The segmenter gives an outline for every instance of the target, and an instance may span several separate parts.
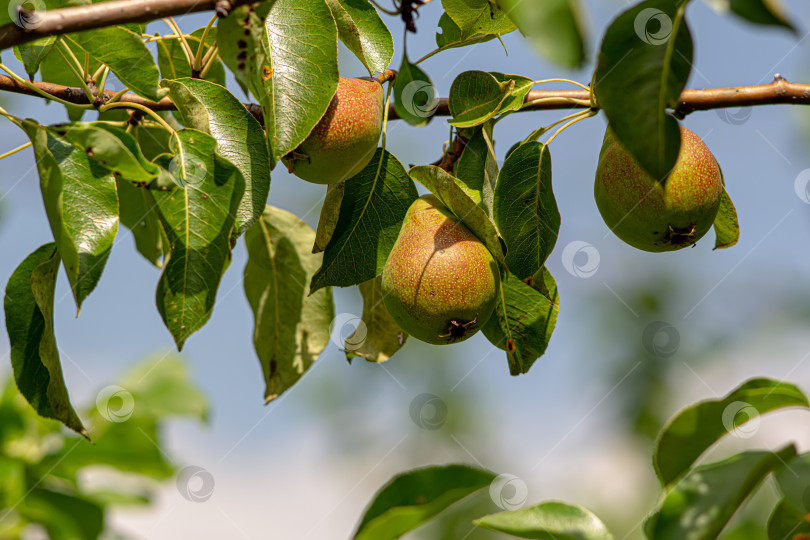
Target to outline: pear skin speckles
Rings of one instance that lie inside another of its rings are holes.
[[[693,245],[709,231],[716,217],[724,187],[719,167],[714,157],[703,141],[693,132],[681,126],[681,148],[675,165],[663,185],[644,171],[638,163],[616,139],[608,134],[605,146],[601,153],[595,181],[594,193],[598,208],[606,224],[621,239],[632,246],[645,251],[655,252],[672,251]]]
[[[374,79],[349,79],[340,77],[337,91],[325,113],[304,142],[296,149],[295,154],[284,159],[291,173],[307,181],[320,184],[331,184],[350,178],[358,173],[369,163],[375,152],[382,128],[384,93],[381,83]]]
[[[477,332],[493,312],[500,280],[496,263],[484,244],[471,232],[433,195],[418,198],[408,210],[398,237],[383,270],[382,285],[385,305],[392,317],[403,330],[420,340],[434,344],[447,344],[465,340]]]

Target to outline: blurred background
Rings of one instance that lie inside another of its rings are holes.
[[[211,321],[188,341],[182,355],[194,384],[209,398],[209,424],[182,418],[161,427],[160,449],[176,468],[195,466],[207,472],[183,483],[190,492],[211,488],[210,497],[196,502],[173,481],[160,484],[152,506],[111,511],[107,527],[133,538],[194,538],[198,537],[330,539],[348,538],[374,492],[394,474],[413,467],[463,461],[516,477],[498,496],[502,504],[530,504],[549,499],[573,500],[595,511],[620,538],[641,538],[640,522],[655,503],[658,486],[651,464],[652,440],[664,421],[689,402],[722,395],[754,375],[785,379],[810,391],[810,249],[810,191],[810,110],[785,105],[693,113],[683,123],[702,137],[720,162],[741,222],[741,240],[734,248],[714,252],[712,232],[694,248],[660,255],[638,252],[611,235],[599,216],[592,194],[592,182],[605,125],[603,114],[572,127],[552,143],[554,188],[562,219],[560,237],[547,265],[558,282],[561,306],[557,327],[547,351],[526,376],[510,377],[505,355],[479,335],[453,347],[430,347],[413,339],[389,362],[375,366],[358,359],[349,366],[335,339],[302,381],[279,399],[264,407],[261,368],[252,347],[253,320],[241,286],[246,253],[240,241],[219,292]],[[74,402],[91,409],[100,389],[115,383],[142,358],[172,355],[173,343],[155,308],[154,294],[159,272],[136,253],[130,232],[123,227],[100,284],[77,319],[64,275],[57,286],[56,329],[66,382]],[[695,43],[695,62],[689,88],[766,83],[778,72],[790,81],[810,82],[810,6],[799,0],[784,2],[801,29],[798,38],[783,30],[757,27],[714,11],[707,2],[692,2],[688,15]],[[609,21],[630,4],[620,0],[585,1],[590,60],[582,71],[566,72],[542,60],[516,32],[503,38],[508,55],[497,41],[447,51],[420,64],[445,97],[456,74],[473,69],[521,74],[537,79],[562,76],[586,83],[590,80],[599,40]],[[21,259],[50,238],[31,149],[3,160],[0,175],[0,282],[5,283]],[[804,411],[783,411],[764,418],[754,429],[724,440],[707,456],[712,460],[745,447],[774,448],[787,441],[797,441],[800,451],[810,451],[810,424]],[[395,120],[389,127],[388,147],[406,166],[438,160],[449,132],[445,118],[437,118],[420,130]],[[456,507],[456,512],[413,533],[410,538],[491,538],[495,535],[472,527],[471,518],[500,510],[489,493],[480,493]],[[273,172],[270,203],[295,213],[315,227],[325,188],[300,181],[278,166]],[[568,113],[554,111],[513,114],[494,133],[499,160],[514,141]],[[761,538],[774,488],[768,483],[735,519],[745,538]],[[434,34],[442,8],[437,0],[419,9],[418,34],[409,36],[409,58],[416,59],[435,48]],[[67,120],[63,107],[34,98],[1,95],[2,106],[47,124]],[[363,305],[356,288],[335,290],[336,312],[360,315]],[[0,119],[0,153],[26,143],[25,134]],[[345,48],[340,49],[342,76],[363,76],[363,67]],[[384,16],[397,43],[396,69],[402,57],[401,21]],[[208,13],[179,19],[187,33],[206,24]],[[9,377],[8,340],[0,340],[0,376]],[[574,241],[585,247],[563,261],[563,249]],[[146,31],[167,31],[158,22]],[[24,73],[7,52],[4,59]]]

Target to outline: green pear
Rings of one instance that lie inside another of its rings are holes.
[[[325,113],[302,144],[291,154],[285,158],[285,163],[293,174],[309,182],[320,184],[332,184],[351,178],[362,170],[372,160],[382,129],[384,93],[381,83],[373,78],[355,78],[351,79],[340,77],[336,93]]]
[[[453,343],[467,339],[481,328],[493,312],[500,283],[499,272],[495,261],[485,245],[434,196],[428,195],[415,200],[407,212],[398,237],[388,258],[382,274],[382,287],[384,302],[391,316],[404,331],[422,341],[437,345]]]
[[[675,165],[663,184],[649,175],[618,140],[608,127],[597,167],[594,192],[598,208],[606,224],[621,240],[638,249],[651,252],[675,251],[694,244],[707,233],[714,223],[724,189],[721,172],[716,160],[705,144],[695,133],[681,125],[681,146]]]

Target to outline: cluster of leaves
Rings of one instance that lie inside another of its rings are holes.
[[[267,205],[271,169],[304,141],[326,110],[338,86],[338,41],[342,41],[372,73],[385,71],[394,56],[393,38],[374,5],[365,0],[293,0],[268,0],[238,7],[227,17],[186,35],[169,19],[170,34],[149,36],[138,23],[37,40],[14,48],[29,76],[83,89],[91,99],[102,91],[110,73],[139,97],[154,101],[168,95],[178,111],[159,114],[140,104],[118,101],[122,94],[83,105],[66,103],[71,123],[48,126],[2,113],[27,133],[34,148],[44,203],[55,241],[33,251],[14,272],[6,289],[5,306],[15,377],[24,395],[41,415],[58,419],[79,433],[85,430],[67,397],[54,338],[53,289],[62,262],[78,309],[99,281],[121,222],[131,229],[139,252],[162,271],[156,290],[157,309],[179,348],[210,319],[219,285],[240,235],[245,234],[249,258],[245,273],[245,292],[255,317],[254,343],[266,382],[265,400],[273,399],[295,383],[325,348],[334,311],[331,287],[359,285],[365,301],[363,318],[368,334],[361,346],[346,352],[379,362],[392,356],[406,340],[379,302],[379,277],[410,203],[418,196],[415,181],[434,194],[486,244],[503,271],[500,301],[482,331],[494,345],[506,351],[511,374],[525,373],[545,350],[555,323],[559,304],[555,281],[544,265],[556,241],[561,221],[552,190],[550,146],[537,140],[552,126],[541,127],[513,146],[500,170],[495,159],[493,130],[499,120],[525,107],[526,96],[537,81],[524,76],[472,71],[458,74],[449,91],[450,125],[467,144],[450,171],[429,165],[407,169],[382,147],[363,171],[328,191],[317,232],[290,213]],[[684,13],[687,2],[647,0],[620,15],[606,32],[594,80],[594,96],[562,129],[604,109],[619,138],[651,174],[663,179],[678,152],[677,121],[668,113],[690,74],[692,50]],[[418,65],[422,60],[447,49],[486,42],[519,28],[547,56],[566,68],[583,64],[586,50],[579,9],[574,0],[529,3],[507,0],[444,0],[436,51],[413,63],[405,55],[393,88],[397,114],[416,126],[430,119],[412,83],[431,83]],[[635,22],[642,9],[656,9],[673,21],[673,37],[663,45],[641,42]],[[736,216],[729,198],[717,225],[719,247],[736,242]],[[223,85],[227,66],[242,89],[259,101],[261,122]],[[732,10],[756,22],[774,24],[762,0],[731,2]],[[98,111],[96,121],[80,122],[84,112]],[[28,83],[0,63],[21,85]],[[156,43],[157,59],[149,51],[148,43]]]
[[[205,421],[208,409],[205,398],[189,381],[184,364],[173,356],[157,361],[147,361],[136,366],[115,388],[127,392],[127,402],[119,397],[93,404],[82,412],[93,426],[95,446],[83,444],[80,437],[65,435],[60,424],[37,416],[27,404],[10,379],[6,381],[0,394],[0,509],[0,538],[23,537],[31,524],[42,526],[49,538],[96,539],[105,531],[105,512],[109,506],[140,506],[150,504],[156,482],[167,479],[175,473],[175,468],[162,451],[164,426],[169,417],[184,417]],[[104,481],[89,485],[82,479],[90,466],[99,471],[99,465],[107,471]],[[119,411],[127,417],[115,416]]]
[[[735,513],[770,475],[774,477],[780,496],[766,525],[769,540],[804,537],[810,530],[810,453],[798,454],[793,443],[777,450],[747,450],[715,462],[695,464],[719,439],[738,430],[744,433],[748,422],[759,422],[759,416],[770,411],[791,407],[810,408],[807,398],[796,386],[768,379],[754,379],[745,383],[722,398],[700,402],[685,409],[672,418],[658,435],[653,456],[654,466],[662,487],[658,503],[645,521],[644,531],[647,538],[658,540],[693,538],[717,538]],[[413,470],[396,476],[377,493],[361,520],[354,538],[394,539],[418,527],[464,498],[488,487],[495,503],[501,507],[495,473],[466,465],[450,465]],[[488,515],[474,521],[474,525],[523,538],[548,539],[611,540],[615,538],[597,516],[579,505],[557,501],[547,501],[536,505]]]

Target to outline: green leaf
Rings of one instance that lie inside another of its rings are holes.
[[[461,221],[485,244],[501,268],[505,268],[504,254],[496,228],[483,209],[476,204],[457,184],[454,178],[441,168],[430,165],[419,165],[411,168],[408,174],[441,200],[456,216]]]
[[[123,84],[133,92],[153,101],[157,101],[167,93],[158,87],[159,76],[158,69],[150,52],[143,42],[141,35],[121,26],[110,26],[67,35],[63,38],[69,43],[76,45],[99,61],[107,65]]]
[[[647,537],[657,540],[681,540],[687,538],[704,539],[717,538],[722,530],[739,507],[769,473],[796,454],[795,446],[789,445],[777,452],[761,451],[742,452],[727,459],[691,469],[681,481],[667,489],[665,496],[660,506],[647,520],[644,527]]]
[[[23,120],[23,127],[32,142],[40,178],[40,185],[49,222],[79,310],[84,300],[97,285],[112,247],[118,228],[118,205],[115,180],[103,167],[90,160],[86,153],[78,150],[66,140],[53,134],[33,120]]]
[[[798,30],[794,24],[785,16],[782,6],[775,0],[719,0],[721,6],[725,7],[738,16],[752,23],[762,25],[781,26],[798,34]]]
[[[526,279],[536,274],[544,265],[556,242],[560,225],[560,216],[552,189],[550,152],[547,145],[532,141],[521,145],[509,155],[500,171],[496,185],[493,212],[496,225],[507,246],[506,264],[509,270],[519,279]]]
[[[402,63],[394,83],[394,91],[395,109],[398,116],[409,124],[418,127],[426,125],[434,113],[438,102],[436,90],[427,74],[422,71],[418,66],[411,64],[406,55],[403,55]]]
[[[496,476],[488,471],[464,465],[450,465],[443,467],[431,467],[410,471],[396,476],[380,489],[366,511],[354,536],[354,540],[393,540],[414,529],[438,514],[454,503],[489,485]]]
[[[315,237],[312,253],[319,253],[323,252],[331,239],[337,226],[341,203],[345,193],[345,180],[340,182],[328,185],[326,194],[322,205]]]
[[[654,454],[654,463],[657,474],[664,486],[671,484],[681,476],[709,446],[726,434],[740,429],[747,422],[765,413],[776,409],[795,406],[810,407],[807,399],[800,389],[792,385],[763,378],[748,381],[722,398],[703,401],[686,408],[669,421],[659,434]]]
[[[323,115],[336,92],[338,83],[337,48],[337,30],[331,13],[324,0],[312,0],[302,7],[299,0],[277,0],[271,3],[259,4],[259,13],[250,6],[241,6],[220,22],[218,40],[221,57],[243,87],[250,90],[262,106],[271,164],[295,149],[307,136]],[[305,41],[299,38],[306,34]]]
[[[500,9],[496,3],[489,0],[442,0],[442,4],[447,14],[458,26],[464,38],[478,34],[502,35],[513,31],[517,28],[502,9]]]
[[[436,42],[440,50],[466,46],[485,42],[493,39],[497,36],[490,34],[481,34],[463,35],[459,27],[447,13],[443,13],[440,18],[438,25],[442,32],[436,34]]]
[[[798,510],[786,500],[782,499],[776,506],[768,519],[767,532],[769,540],[794,540],[807,538],[810,533],[810,522],[807,518],[807,514]]]
[[[161,173],[160,168],[146,159],[141,152],[137,140],[123,129],[108,124],[93,122],[78,122],[74,123],[58,124],[50,127],[53,133],[69,142],[88,156],[96,163],[127,180],[138,183],[148,183],[157,178]]]
[[[156,41],[158,65],[162,79],[178,79],[192,77],[192,70],[181,42],[177,39],[163,39]],[[209,81],[224,86],[226,82],[224,66],[219,58],[215,58],[211,67],[203,80]],[[204,28],[200,28],[185,37],[195,55],[201,42]],[[211,27],[207,35],[203,51],[203,56],[217,41],[216,27]]]
[[[337,225],[324,253],[322,266],[313,277],[311,283],[311,291],[332,285],[344,287],[368,281],[380,274],[399,233],[406,212],[418,195],[416,188],[401,163],[389,152],[378,149],[369,164],[358,174],[345,182],[345,193],[340,207]]]
[[[50,538],[92,540],[99,538],[104,528],[104,509],[98,503],[87,498],[44,489],[40,487],[34,487],[26,496],[16,510],[25,520],[42,525]]]
[[[613,536],[598,517],[582,506],[564,502],[550,501],[529,507],[488,515],[474,521],[476,526],[523,538],[547,540],[613,540]]]
[[[81,87],[83,82],[68,66],[54,47],[44,57],[40,63],[40,71],[42,80],[52,83],[72,87]],[[70,121],[80,121],[86,109],[70,106],[64,106],[67,110]],[[91,72],[95,72],[102,64],[96,59],[91,57],[89,67]],[[69,46],[71,45],[67,42],[63,42]],[[78,49],[75,45],[72,49]]]
[[[40,64],[43,60],[52,50],[56,42],[56,36],[48,36],[30,42],[14,46],[14,53],[18,60],[23,63],[24,68],[30,79],[33,79],[39,69]]]
[[[454,170],[457,179],[463,184],[463,188],[468,195],[485,210],[488,216],[492,217],[495,187],[498,174],[498,165],[494,150],[494,142],[492,137],[493,123],[487,122],[472,129],[472,135],[468,134],[468,141],[455,165]]]
[[[545,0],[541,2],[532,3],[519,0],[498,0],[499,4],[516,24],[521,33],[529,39],[543,56],[564,68],[573,69],[581,67],[585,60],[585,51],[584,26],[578,0]]]
[[[317,359],[328,343],[330,323],[335,316],[331,289],[322,289],[310,294],[309,283],[321,263],[322,255],[310,253],[315,237],[314,231],[298,217],[284,210],[268,206],[261,217],[247,232],[246,241],[249,258],[244,273],[244,289],[255,318],[253,338],[254,346],[261,363],[266,387],[264,397],[266,402],[273,400],[295,384]]]
[[[155,203],[152,196],[148,194],[145,188],[137,187],[130,182],[122,179],[116,179],[118,197],[120,222],[131,230],[138,252],[151,263],[159,268],[162,267],[161,259],[164,253],[164,237]]]
[[[501,105],[510,95],[514,89],[515,81],[507,80],[500,82],[491,74],[483,71],[468,71],[460,74],[455,78],[451,86],[447,104],[453,117],[450,124],[460,128],[472,127],[483,123],[499,112]]]
[[[15,380],[21,393],[40,416],[58,420],[71,429],[88,438],[87,432],[71,404],[63,377],[53,327],[54,292],[60,258],[54,243],[49,243],[40,247],[28,256],[15,270],[8,282],[4,300],[5,320],[11,348],[10,355]]]
[[[177,106],[186,126],[212,135],[218,142],[218,152],[232,163],[240,172],[245,180],[245,191],[237,212],[237,234],[243,234],[261,215],[266,205],[270,184],[270,166],[264,133],[260,124],[245,108],[239,100],[225,88],[216,84],[196,79],[186,78],[174,81],[162,81],[170,90],[170,97]]]
[[[805,453],[795,457],[775,472],[775,478],[777,485],[785,500],[797,510],[810,515],[810,453]]]
[[[689,76],[692,62],[692,39],[683,13],[687,2],[680,3],[673,0],[646,0],[624,12],[610,25],[603,40],[596,71],[594,91],[599,105],[604,111],[617,137],[650,175],[663,182],[676,161],[680,146],[680,134],[678,122],[666,112],[667,108],[676,106]]]
[[[179,351],[190,334],[201,328],[209,319],[214,306],[216,293],[221,278],[230,261],[230,237],[234,226],[236,212],[244,190],[244,180],[236,167],[217,153],[217,141],[212,136],[197,130],[185,129],[175,133],[171,140],[175,154],[170,170],[185,187],[177,187],[170,191],[151,191],[158,207],[160,218],[167,236],[171,252],[160,279],[157,291],[157,305],[164,322],[174,338]]]
[[[507,352],[510,374],[515,375],[527,373],[533,364],[545,351],[556,323],[559,307],[559,300],[556,284],[552,276],[544,267],[537,278],[533,278],[534,287],[511,275],[501,282],[501,295],[493,313],[482,328],[482,332],[493,345]]]
[[[740,233],[739,223],[735,207],[725,187],[721,196],[719,209],[713,225],[715,232],[716,240],[714,249],[722,249],[732,247],[738,242]]]
[[[398,327],[396,323],[390,315],[383,301],[381,277],[377,277],[358,286],[363,299],[363,313],[361,321],[353,333],[345,339],[344,348],[346,356],[349,361],[356,356],[360,356],[371,362],[384,362],[393,356],[404,344],[408,337],[406,333]]]
[[[391,62],[394,52],[394,46],[393,39],[389,30],[379,15],[375,7],[367,0],[325,0],[337,24],[340,40],[350,49],[367,68],[370,74],[377,72],[384,72]]]
[[[517,111],[521,109],[524,103],[524,99],[534,85],[534,81],[530,78],[518,75],[506,74],[495,72],[489,73],[500,83],[504,83],[510,81],[514,81],[514,86],[507,97],[501,105],[498,112],[501,113],[508,111]]]

